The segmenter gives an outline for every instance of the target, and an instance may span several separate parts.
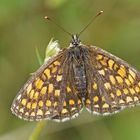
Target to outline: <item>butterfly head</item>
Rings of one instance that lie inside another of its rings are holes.
[[[72,38],[71,43],[73,47],[79,46],[80,42],[81,44],[81,39],[80,41],[78,34],[74,34],[73,36],[72,34]]]

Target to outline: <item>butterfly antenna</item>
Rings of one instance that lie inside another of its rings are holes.
[[[47,16],[45,16],[44,19],[46,19],[50,21],[62,30],[69,35],[72,36],[72,34],[66,30],[61,26],[58,24],[53,20],[49,17]]]
[[[87,25],[79,32],[78,36],[80,36],[82,32],[84,32],[88,27],[97,17],[103,13],[103,11],[98,12],[95,16],[93,16]]]

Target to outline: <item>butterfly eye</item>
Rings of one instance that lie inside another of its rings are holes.
[[[72,35],[72,39],[71,42],[73,46],[74,48],[74,46],[78,46],[80,43],[81,42],[78,35],[76,34],[77,35]]]

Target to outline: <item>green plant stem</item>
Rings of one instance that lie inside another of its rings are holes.
[[[46,121],[41,121],[40,123],[39,121],[31,134],[29,138],[29,140],[38,140],[41,133],[46,124]]]
[[[43,61],[39,52],[38,48],[36,46],[36,50],[35,48],[36,52],[36,54],[38,61],[40,65],[40,67],[43,63]]]

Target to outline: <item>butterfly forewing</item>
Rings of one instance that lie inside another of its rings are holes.
[[[92,46],[91,48],[90,46],[91,52],[89,56],[91,61],[89,61],[91,69],[90,71],[92,78],[88,79],[90,80],[88,88],[88,94],[86,99],[85,102],[87,109],[94,113],[101,114],[108,114],[117,112],[122,109],[128,106],[132,106],[138,104],[140,101],[140,74],[131,66],[124,61],[117,57],[99,48]]]
[[[68,73],[67,70],[69,70],[69,66],[67,63],[67,55],[65,55],[65,51],[63,51],[56,56],[52,58],[42,66],[39,69],[28,81],[23,87],[15,99],[13,103],[11,108],[12,112],[20,118],[22,118],[26,120],[37,120],[50,119],[54,119],[58,121],[64,120],[72,118],[78,114],[82,107],[82,104],[80,100],[78,100],[77,96],[73,90],[73,87],[69,84],[66,74]]]

